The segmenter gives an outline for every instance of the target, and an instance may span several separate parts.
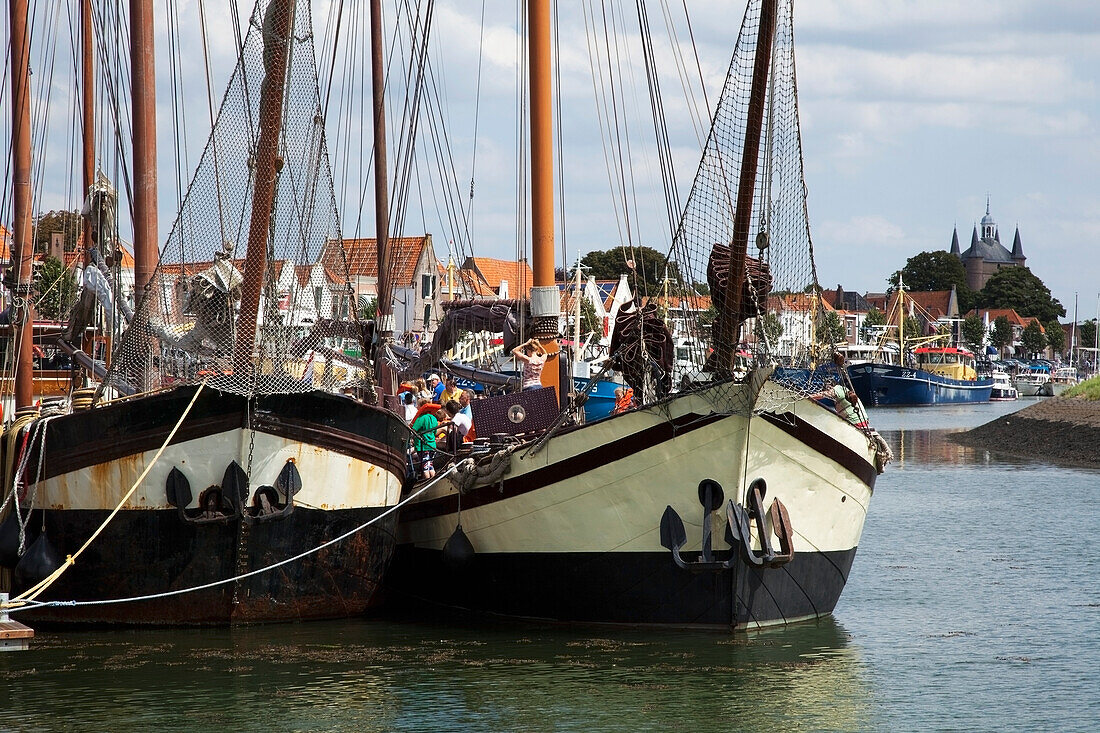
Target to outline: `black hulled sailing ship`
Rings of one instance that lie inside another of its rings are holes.
[[[94,393],[63,410],[24,421],[5,464],[14,470],[18,507],[6,522],[21,521],[27,534],[21,548],[0,558],[14,568],[14,595],[26,590],[103,528],[71,568],[33,598],[48,604],[26,610],[24,618],[64,623],[217,624],[340,617],[358,614],[378,603],[380,585],[394,548],[396,514],[383,515],[398,501],[404,480],[407,431],[400,417],[377,406],[366,352],[370,330],[357,324],[341,248],[319,265],[325,245],[340,240],[313,49],[309,2],[258,0],[216,122],[169,238],[154,262],[141,262],[142,247],[136,243],[139,302]],[[374,520],[366,529],[269,572],[250,574],[311,550]],[[164,594],[248,576],[182,595]],[[153,217],[156,205],[134,208]],[[351,324],[333,322],[350,310]],[[152,58],[147,47],[133,58]]]
[[[546,197],[550,183],[549,124],[548,56],[549,1],[529,2],[531,42],[531,84],[535,285],[529,306],[535,332],[553,355],[541,373],[550,404],[566,406],[562,417],[506,440],[491,440],[488,453],[459,458],[457,474],[435,484],[403,510],[391,584],[398,599],[485,614],[562,622],[642,624],[740,629],[821,617],[833,611],[851,569],[876,479],[888,458],[888,450],[868,427],[852,425],[804,392],[773,382],[774,348],[755,325],[772,291],[799,291],[816,282],[808,229],[794,79],[792,2],[760,0],[750,2],[690,197],[673,238],[669,262],[681,289],[707,282],[719,316],[708,339],[715,349],[704,370],[675,390],[668,377],[667,330],[652,305],[617,320],[611,358],[642,400],[640,407],[587,424],[575,414],[579,400],[558,390],[557,294],[553,279],[553,228]],[[533,424],[538,391],[495,398],[509,421]],[[753,369],[740,377],[733,366],[742,345],[753,350]],[[474,423],[480,437],[484,434],[475,402]],[[498,420],[490,430],[506,430],[507,420]],[[696,323],[702,344],[707,329]]]

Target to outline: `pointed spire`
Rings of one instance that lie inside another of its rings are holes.
[[[987,206],[985,214],[988,216],[990,215],[990,195],[991,194],[987,193]]]
[[[957,230],[957,226],[955,226],[953,230],[952,242],[951,243],[950,254],[956,255],[961,257],[961,253]]]
[[[976,255],[977,248],[979,241],[977,226],[975,224],[973,231],[971,243],[971,253]]]
[[[1015,260],[1021,260],[1026,259],[1022,249],[1022,244],[1018,225],[1017,224],[1012,249],[1012,258]]]

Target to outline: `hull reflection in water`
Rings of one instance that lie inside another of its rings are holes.
[[[32,655],[16,655],[5,668],[5,725],[17,728],[40,725],[64,705],[67,723],[76,729],[175,728],[186,719],[189,727],[254,728],[261,719],[266,730],[577,730],[702,730],[782,727],[786,729],[863,730],[875,727],[867,668],[844,628],[828,620],[734,637],[711,633],[581,632],[533,626],[457,626],[396,622],[341,622],[199,631],[176,630],[41,636]],[[102,695],[103,669],[110,670],[114,694]]]

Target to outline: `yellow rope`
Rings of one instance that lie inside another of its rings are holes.
[[[0,489],[0,496],[4,496],[8,490],[12,488],[16,467],[18,445],[22,430],[35,421],[38,416],[37,412],[19,415],[4,432],[2,439],[5,444],[3,470],[3,485]],[[0,513],[0,521],[6,518],[11,509],[12,503]],[[29,451],[31,446],[27,445]]]
[[[106,527],[123,507],[158,461],[196,402],[205,385],[205,380],[199,386],[187,407],[151,461],[111,513],[75,553],[67,556],[66,561],[59,566],[53,573],[6,604],[0,604],[0,608],[5,607],[16,607],[33,600],[57,580],[69,566],[74,565],[75,561]]]

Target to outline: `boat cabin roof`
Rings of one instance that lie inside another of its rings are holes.
[[[919,355],[929,353],[952,354],[958,354],[970,357],[974,357],[973,353],[966,349],[961,347],[922,347],[915,349],[913,353]]]

